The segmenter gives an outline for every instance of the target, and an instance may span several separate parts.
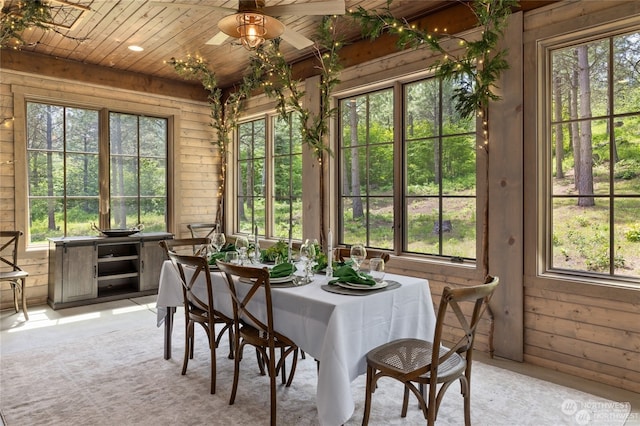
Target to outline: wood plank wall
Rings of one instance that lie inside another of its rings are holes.
[[[536,249],[539,236],[537,194],[538,170],[537,107],[537,41],[593,27],[610,26],[623,20],[639,28],[640,24],[640,6],[638,2],[618,1],[601,2],[582,1],[578,2],[564,2],[525,14],[524,23],[524,125],[524,171],[525,198],[524,203],[525,247],[524,296],[524,360],[530,363],[640,393],[640,289],[637,285],[608,285],[592,281],[540,275],[537,261],[541,256]]]
[[[130,112],[132,105],[141,113],[166,115],[168,111],[174,111],[175,137],[173,148],[175,170],[172,191],[174,195],[173,209],[177,218],[171,225],[170,231],[180,236],[188,235],[187,223],[211,220],[215,215],[218,183],[217,179],[220,162],[217,150],[212,143],[214,135],[209,123],[209,107],[205,102],[188,99],[101,86],[77,81],[64,80],[2,68],[0,72],[0,118],[12,117],[14,113],[14,88],[19,87],[21,91],[39,93],[51,93],[54,100],[58,97],[61,102],[70,101],[89,97],[114,110],[123,109]],[[16,145],[23,147],[14,140],[14,122],[8,122],[0,126],[0,229],[14,229],[27,220],[16,218],[16,189],[25,193],[24,179],[16,176]],[[32,306],[46,303],[47,293],[48,253],[47,248],[29,250],[20,254],[20,263],[30,274],[27,283],[28,304]],[[0,293],[0,309],[12,306],[12,293],[8,285],[2,285]],[[170,94],[172,88],[164,86]],[[180,93],[177,85],[175,93]]]

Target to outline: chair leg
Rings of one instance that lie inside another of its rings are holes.
[[[183,362],[182,375],[185,375],[186,373],[189,358],[193,358],[193,342],[194,328],[193,323],[189,321],[186,326],[185,335],[186,333],[185,340],[185,350]]]
[[[368,425],[371,406],[371,402],[373,390],[372,384],[375,372],[373,368],[367,365],[366,380],[366,392],[364,412],[362,423],[362,426],[366,426]]]
[[[210,322],[209,326],[211,330],[209,334],[210,358],[211,365],[210,372],[211,377],[210,380],[210,393],[215,395],[216,385],[216,351],[215,328],[215,324]]]
[[[26,291],[26,283],[25,279],[22,279],[22,291],[21,289],[22,297],[22,307],[24,316],[26,321],[30,320],[29,319],[28,312],[27,312]]]
[[[236,330],[236,339],[234,340],[235,346],[234,344],[235,349],[234,360],[234,375],[229,405],[233,405],[235,400],[238,385],[239,375],[240,363],[242,356],[243,345],[238,341],[237,334],[238,330]]]
[[[275,426],[277,424],[276,419],[276,376],[277,374],[275,365],[275,361],[273,355],[269,359],[268,367],[269,371],[270,383],[270,396],[271,414],[271,418],[270,422],[271,426]]]
[[[16,313],[18,313],[19,312],[17,291],[20,291],[20,287],[18,281],[11,281],[10,283],[13,291],[14,307]]]

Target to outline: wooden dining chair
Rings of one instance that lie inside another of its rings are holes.
[[[191,234],[191,238],[210,238],[217,228],[218,224],[214,223],[193,223],[186,225]]]
[[[15,313],[19,312],[18,301],[18,292],[21,296],[21,302],[23,313],[25,320],[29,320],[26,298],[26,279],[30,274],[18,266],[18,257],[19,237],[23,235],[22,231],[0,231],[0,282],[9,282],[13,291]]]
[[[459,380],[464,401],[464,411],[465,425],[470,426],[470,388],[472,357],[476,330],[480,320],[499,282],[498,276],[485,284],[468,287],[455,288],[445,287],[440,302],[433,342],[410,338],[399,339],[379,346],[367,354],[366,398],[362,425],[368,424],[372,400],[372,395],[380,378],[389,377],[401,381],[405,387],[401,417],[406,417],[410,390],[416,396],[429,426],[434,425],[439,407],[445,392],[452,383]],[[445,318],[449,321],[455,318],[462,333],[450,348],[443,344],[443,331],[445,327],[450,328],[452,324],[445,325]],[[470,314],[465,314],[461,302],[473,302],[473,308]],[[425,388],[428,384],[428,400],[425,402]],[[452,311],[454,315],[448,315],[448,310]],[[438,392],[437,384],[442,384]]]
[[[233,386],[230,401],[230,405],[234,404],[237,391],[240,367],[244,346],[249,345],[254,346],[265,365],[270,381],[271,425],[276,425],[276,381],[278,374],[282,372],[282,383],[289,387],[293,379],[297,364],[298,348],[292,340],[274,329],[272,298],[270,282],[268,269],[242,266],[218,261],[217,265],[225,274],[230,291],[233,306],[235,326],[235,358]],[[286,381],[285,364],[286,358],[292,354],[292,361],[291,370]],[[280,353],[276,364],[276,348]],[[239,286],[246,286],[242,291],[238,291]],[[259,313],[264,311],[264,316]]]
[[[385,264],[389,262],[390,257],[389,253],[375,249],[371,249],[367,248],[367,254],[366,259],[377,258],[381,258],[384,260]],[[338,260],[342,262],[350,260],[350,247],[337,247],[337,256]]]
[[[195,342],[195,325],[200,324],[207,334],[211,357],[211,374],[210,392],[214,395],[216,386],[216,350],[225,331],[229,331],[230,357],[232,357],[233,340],[233,320],[214,308],[214,292],[211,279],[211,274],[207,260],[201,256],[181,255],[169,249],[167,253],[170,260],[176,269],[182,284],[185,316],[185,348],[182,371],[182,375],[186,374],[189,359],[193,358]],[[198,282],[204,282],[206,289],[206,296],[199,296],[194,292],[194,288]],[[215,324],[223,324],[223,328],[216,334]]]
[[[173,251],[179,254],[184,254],[191,253],[197,256],[206,256],[208,248],[211,242],[210,238],[206,237],[197,237],[195,238],[171,239],[161,241],[159,244],[167,251]]]

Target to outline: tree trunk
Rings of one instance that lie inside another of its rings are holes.
[[[560,179],[564,178],[563,166],[562,165],[564,157],[563,142],[563,130],[561,125],[556,125],[554,130],[555,132],[555,153],[556,179]],[[555,109],[554,120],[559,123],[562,119],[562,104],[561,81],[561,77],[559,73],[555,73],[553,81],[554,83],[554,99]]]
[[[114,155],[111,174],[113,181],[112,180],[113,195],[117,196],[115,203],[112,201],[113,205],[111,210],[113,213],[113,223],[116,228],[126,228],[126,209],[125,202],[123,198],[124,194],[124,175],[122,153],[122,129],[120,116],[113,120],[114,126],[111,141],[112,150]]]
[[[356,102],[354,98],[350,102],[350,117],[351,139],[351,194],[353,201],[352,217],[355,219],[363,217],[364,215],[360,191],[360,178],[359,173],[360,167],[359,163],[358,140],[358,118],[356,108]]]
[[[580,133],[577,121],[572,121],[570,125],[570,130],[571,140],[574,158],[574,188],[578,190],[578,183],[580,172]],[[570,111],[570,118],[574,120],[578,118],[578,74],[575,70],[572,75],[571,86],[571,92],[569,109]]]
[[[52,152],[51,152],[53,144],[52,138],[53,126],[51,117],[53,106],[47,106],[46,123],[46,133],[47,155],[47,195],[50,197],[54,197],[53,178],[53,165]],[[55,200],[50,198],[48,202],[48,230],[56,230],[55,215]]]
[[[579,178],[577,181],[579,198],[578,205],[583,207],[594,206],[595,202],[594,198],[589,196],[594,195],[592,156],[592,142],[591,121],[580,121],[580,147]],[[590,98],[590,86],[588,56],[587,46],[578,46],[577,51],[578,58],[579,84],[581,97],[580,108],[580,115],[583,120],[591,117]]]

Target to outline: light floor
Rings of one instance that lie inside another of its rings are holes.
[[[0,311],[0,356],[45,346],[62,345],[66,342],[80,339],[84,336],[90,336],[124,328],[133,321],[145,322],[150,320],[150,313],[155,313],[155,295],[137,298],[115,301],[57,310],[52,310],[48,305],[30,306],[29,311],[30,320],[26,323],[21,313],[16,314],[12,309]],[[579,390],[618,402],[629,402],[631,406],[631,414],[626,422],[627,426],[640,426],[640,394],[605,385],[532,365],[500,359],[489,359],[486,354],[476,353],[476,359],[489,364]],[[0,425],[5,425],[4,421],[0,417]],[[7,385],[0,380],[2,386]]]

